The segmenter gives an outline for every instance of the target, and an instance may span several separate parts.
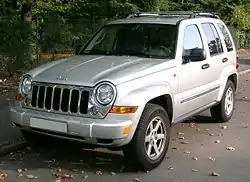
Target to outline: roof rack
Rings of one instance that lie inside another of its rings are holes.
[[[208,14],[208,12],[184,11],[170,11],[166,12],[139,12],[131,14],[125,18],[147,17],[181,17],[194,18],[203,17],[219,19],[219,16],[217,14],[210,12]]]

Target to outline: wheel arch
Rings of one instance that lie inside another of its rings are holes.
[[[232,81],[235,86],[235,91],[237,91],[238,85],[238,73],[234,66],[230,67],[229,67],[222,72],[221,74],[220,81],[220,88],[217,100],[219,102],[221,101],[225,88],[228,81],[228,80]]]
[[[166,94],[153,98],[146,103],[149,104],[147,103],[154,104],[155,104],[160,106],[164,108],[164,109],[167,113],[169,117],[170,125],[172,124],[173,114],[173,103],[172,98],[170,94]]]

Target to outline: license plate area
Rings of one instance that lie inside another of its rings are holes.
[[[48,130],[60,132],[67,133],[67,124],[65,123],[52,120],[48,120],[37,118],[30,118],[30,126],[35,128]]]

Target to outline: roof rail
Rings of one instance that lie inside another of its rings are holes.
[[[169,11],[165,12],[139,12],[132,14],[131,14],[125,18],[129,18],[144,17],[162,17],[183,17],[192,18],[205,17],[219,19],[219,16],[214,13],[203,12],[189,11]]]

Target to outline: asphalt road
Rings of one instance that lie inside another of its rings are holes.
[[[139,172],[125,172],[123,169],[123,159],[120,152],[112,152],[100,150],[90,151],[83,150],[81,146],[65,141],[60,141],[57,145],[49,139],[48,143],[41,143],[40,147],[32,148],[28,148],[10,154],[0,158],[0,178],[1,176],[1,171],[9,175],[2,181],[11,182],[21,182],[26,181],[28,177],[33,178],[37,177],[39,179],[29,179],[32,181],[51,182],[56,180],[54,174],[57,170],[69,178],[72,174],[74,178],[67,181],[77,181],[97,182],[98,180],[102,182],[130,182],[128,181],[154,182],[208,182],[212,181],[225,182],[250,182],[250,147],[249,143],[250,133],[250,111],[250,72],[240,77],[239,89],[237,95],[236,110],[233,119],[229,122],[224,124],[214,123],[207,111],[196,117],[192,118],[187,122],[174,126],[172,130],[172,141],[167,156],[161,166],[154,170],[147,173]],[[210,176],[213,172],[215,176]]]

